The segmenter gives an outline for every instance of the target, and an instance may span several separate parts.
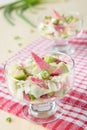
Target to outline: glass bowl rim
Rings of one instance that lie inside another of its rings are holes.
[[[54,52],[47,54],[42,55],[42,56],[49,55],[55,55],[56,57],[57,54],[64,55],[67,57],[69,57],[72,62],[72,67],[70,69],[71,72],[74,68],[75,64],[75,63],[74,59],[68,54],[66,54],[62,52],[61,52],[57,51],[59,52]],[[5,78],[7,73],[6,70],[7,72],[6,68],[9,63],[11,63],[15,60],[13,59],[13,60],[12,59],[11,62],[10,61],[9,59],[4,65],[4,69],[5,75]],[[10,77],[16,81],[20,81],[18,80],[17,79]],[[17,61],[22,61],[20,60],[16,60]],[[16,63],[14,62],[12,63]],[[27,59],[27,58],[26,57],[26,59]]]

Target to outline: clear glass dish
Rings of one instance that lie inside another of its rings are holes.
[[[40,21],[38,25],[38,29],[40,33],[41,36],[47,39],[49,39],[53,41],[53,46],[51,47],[51,51],[54,52],[63,52],[68,54],[72,54],[76,51],[74,49],[69,42],[69,41],[74,39],[75,38],[80,36],[82,32],[83,28],[83,18],[80,14],[79,12],[71,12],[59,14],[57,11],[53,11],[57,13],[58,13],[58,17],[62,17],[58,19],[57,20],[57,16],[56,18],[55,13],[52,12],[48,14],[43,16],[44,15],[40,16],[39,21]],[[68,20],[69,21],[72,20],[69,24]],[[59,19],[64,19],[62,20],[58,21],[60,20]],[[65,21],[63,20],[66,19]],[[58,23],[59,22],[61,23]]]
[[[21,94],[18,94],[20,87],[18,89],[17,82],[22,82],[22,83],[26,81],[25,79],[24,81],[22,80],[18,81],[18,80],[10,76],[12,75],[9,74],[11,66],[11,65],[16,63],[18,62],[23,63],[23,61],[19,61],[13,60],[9,61],[6,63],[4,68],[5,72],[6,79],[7,81],[8,89],[11,95],[19,100],[19,102],[22,102],[26,104],[23,109],[23,113],[25,116],[25,118],[36,123],[42,124],[40,123],[46,123],[51,122],[59,118],[63,113],[60,112],[57,104],[56,101],[60,103],[62,98],[72,89],[74,81],[74,62],[72,58],[68,55],[60,52],[56,52],[58,53],[50,54],[50,56],[54,56],[57,60],[58,57],[58,60],[62,61],[66,64],[67,64],[69,68],[69,72],[68,73],[64,73],[64,75],[56,77],[57,78],[58,86],[58,90],[54,92],[49,94],[49,96],[45,94],[46,95],[41,96],[41,97],[34,100],[28,100],[28,99],[27,95],[24,95],[24,90],[19,92]],[[42,57],[44,57],[43,55]],[[26,85],[25,87],[27,87]]]

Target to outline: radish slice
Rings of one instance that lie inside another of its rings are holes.
[[[48,87],[44,82],[43,80],[38,78],[32,77],[31,76],[31,81],[36,84],[40,86],[41,88],[45,88],[48,89]]]
[[[24,97],[27,101],[31,101],[30,100],[29,94],[26,94],[24,91],[23,95]]]
[[[50,70],[51,68],[51,66],[41,58],[33,52],[31,53],[33,58],[34,58],[34,60],[39,68],[42,70]]]
[[[51,74],[51,76],[59,75],[60,74],[69,72],[69,70],[67,66],[68,65],[63,62],[61,62],[58,64],[58,68],[55,69]]]
[[[56,31],[64,30],[66,28],[62,25],[58,25],[54,24],[54,27]]]
[[[60,20],[63,21],[65,19],[55,10],[53,10],[55,17]]]
[[[51,75],[51,76],[55,76],[61,74],[62,73],[60,69],[58,68],[52,72]]]

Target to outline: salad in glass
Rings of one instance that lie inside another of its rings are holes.
[[[42,121],[44,123],[46,118],[53,115],[56,111],[56,102],[54,106],[55,99],[56,99],[60,100],[71,88],[73,84],[73,61],[68,55],[66,58],[66,55],[61,53],[56,54],[52,55],[48,55],[41,57],[35,53],[33,52],[31,52],[31,56],[30,58],[25,60],[26,61],[15,62],[9,63],[5,65],[5,72],[8,85],[8,88],[11,94],[21,101],[22,101],[29,105],[29,112],[31,116],[32,114],[34,118],[39,118],[37,122]],[[54,117],[52,120],[57,119],[57,117]],[[44,115],[45,111],[47,113]],[[32,120],[36,121],[33,119],[32,119]],[[47,122],[50,122],[50,119],[49,121]],[[40,114],[35,114],[38,113]],[[48,103],[49,101],[49,105]],[[45,104],[45,108],[44,106]],[[53,109],[52,107],[53,105]],[[39,111],[38,109],[39,107]]]
[[[41,22],[39,23],[38,28],[40,32],[43,37],[48,38],[54,40],[54,44],[55,44],[53,48],[53,50],[56,48],[60,51],[64,52],[65,49],[65,52],[69,53],[71,49],[71,53],[72,52],[71,48],[68,43],[69,40],[75,37],[79,34],[80,34],[80,33],[82,29],[83,21],[81,15],[77,12],[65,13],[60,14],[60,13],[55,10],[53,10],[53,15],[46,15],[43,17],[42,18]]]

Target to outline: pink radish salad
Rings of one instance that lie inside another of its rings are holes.
[[[42,57],[39,56],[33,52],[31,52],[31,57],[28,59],[21,63],[13,63],[9,66],[8,70],[8,74],[7,79],[10,92],[15,95],[18,99],[23,100],[29,101],[33,101],[33,102],[37,100],[45,99],[53,97],[57,97],[61,98],[67,92],[70,87],[69,78],[70,69],[67,63],[66,63],[62,61],[57,57],[53,55],[49,55]]]
[[[53,10],[53,14],[54,14],[53,16],[49,15],[51,16],[44,16],[41,23],[40,22],[38,29],[39,27],[40,33],[43,34],[41,35],[49,38],[60,39],[62,38],[63,39],[71,37],[76,35],[80,30],[80,23],[81,25],[80,20],[81,20],[79,15],[76,15],[72,13],[73,14],[64,15],[66,14],[61,14],[61,15],[55,10]]]

